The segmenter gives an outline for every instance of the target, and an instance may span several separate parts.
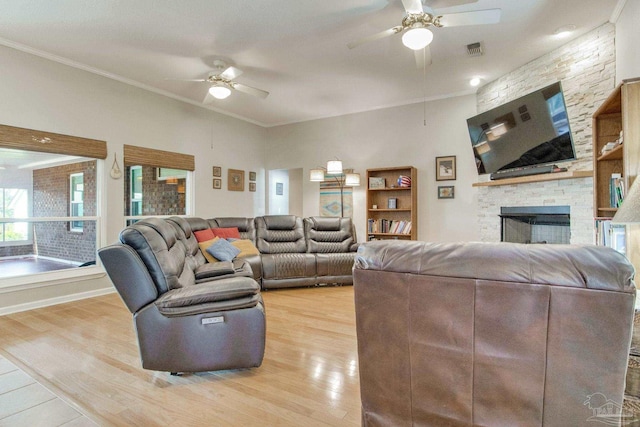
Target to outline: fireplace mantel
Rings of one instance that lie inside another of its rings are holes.
[[[491,181],[484,182],[480,182],[472,184],[473,187],[481,187],[496,186],[517,184],[547,181],[571,179],[591,177],[593,176],[593,171],[589,170],[583,171],[571,171],[554,173],[517,177]]]

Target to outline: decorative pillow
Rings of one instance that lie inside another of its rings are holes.
[[[207,248],[206,251],[214,257],[221,261],[230,261],[234,259],[241,251],[235,247],[230,243],[223,238],[219,238],[219,239]]]
[[[202,242],[214,239],[216,237],[213,232],[212,229],[203,229],[205,230],[196,231],[195,230],[193,234],[195,235],[196,239],[198,242]]]
[[[206,241],[199,242],[199,246],[202,253],[209,263],[214,263],[220,261],[210,254],[207,250],[210,246],[219,240],[221,240],[217,237],[215,237],[211,239]]]
[[[259,255],[260,253],[258,249],[254,245],[252,241],[248,239],[239,239],[231,241],[231,244],[235,247],[241,251],[237,256],[237,258],[246,257],[252,255]]]
[[[233,238],[240,239],[241,237],[239,231],[237,227],[231,227],[227,228],[215,228],[211,229],[215,237],[225,238]]]

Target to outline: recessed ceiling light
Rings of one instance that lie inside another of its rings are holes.
[[[482,80],[478,77],[473,77],[469,82],[470,85],[474,87],[479,85],[481,81]]]
[[[574,24],[562,26],[558,28],[553,32],[554,36],[558,37],[559,38],[563,38],[569,36],[574,30],[575,32],[576,26]]]

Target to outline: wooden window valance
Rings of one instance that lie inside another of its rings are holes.
[[[4,125],[0,125],[0,148],[5,148],[58,154],[103,159],[107,158],[107,145],[105,141],[91,139],[35,130]]]
[[[125,144],[123,150],[124,162],[125,166],[132,166],[136,165],[158,167],[194,171],[195,169],[195,157],[191,155],[135,146]]]

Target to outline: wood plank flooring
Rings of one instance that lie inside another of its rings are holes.
[[[360,426],[360,404],[353,290],[352,286],[278,290],[264,292],[267,321],[267,343],[264,362],[261,367],[248,370],[210,372],[173,377],[166,373],[143,370],[140,366],[137,344],[130,314],[116,294],[109,295],[0,317],[0,354],[32,377],[47,392],[62,399],[101,426],[303,426]],[[54,410],[41,405],[42,415],[52,414]]]

